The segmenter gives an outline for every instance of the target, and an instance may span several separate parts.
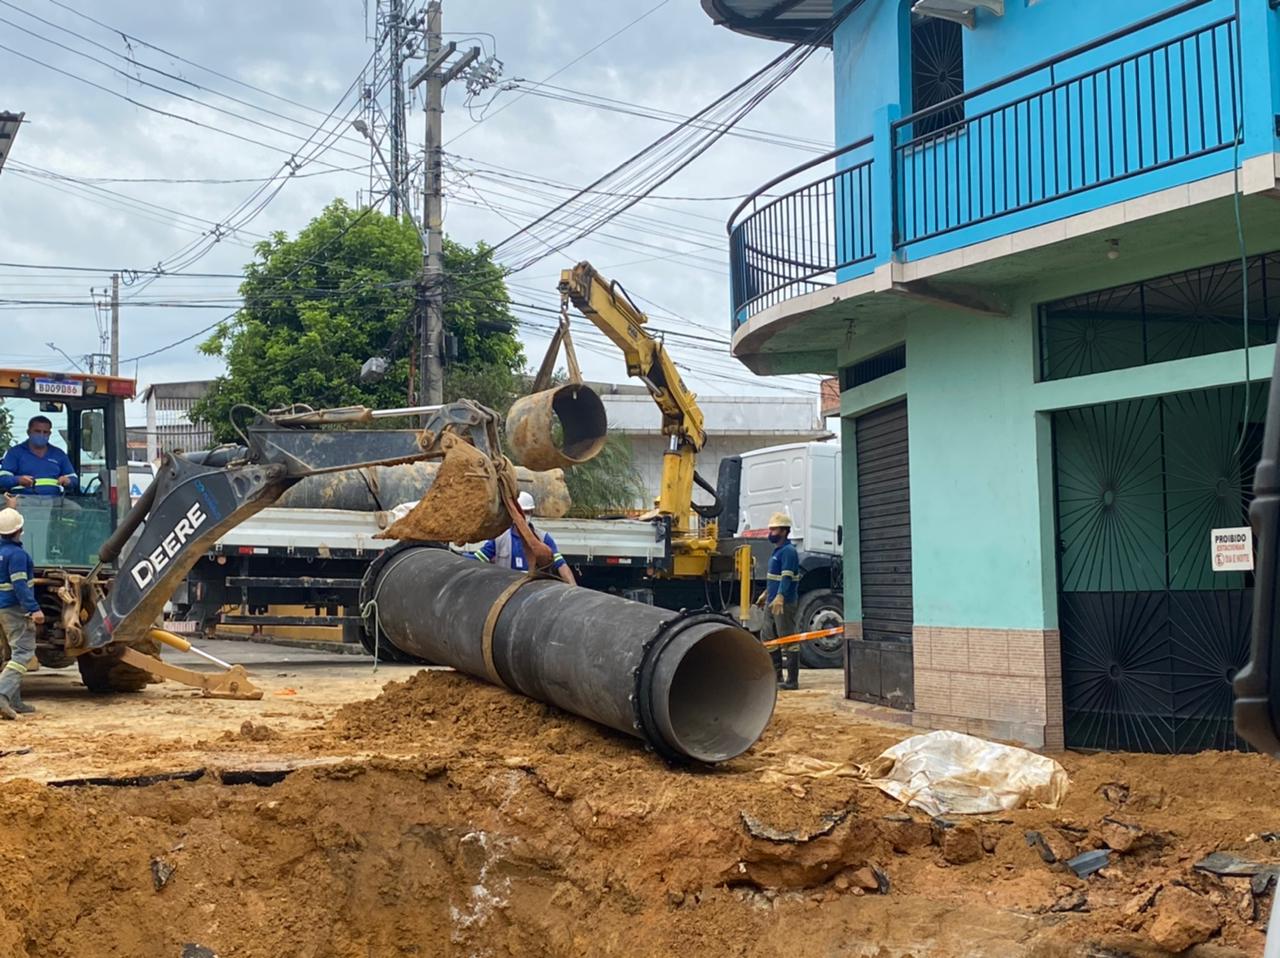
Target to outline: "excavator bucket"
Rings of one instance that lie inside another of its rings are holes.
[[[383,539],[426,541],[477,542],[498,536],[511,525],[512,519],[504,502],[503,484],[494,461],[470,444],[450,434],[441,437],[444,458],[431,486],[409,513],[393,523],[376,537]]]

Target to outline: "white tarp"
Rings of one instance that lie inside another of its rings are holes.
[[[1067,773],[1057,761],[1020,748],[999,744],[957,732],[937,731],[910,738],[886,750],[867,769],[869,782],[896,799],[931,815],[990,813],[1029,806],[1057,807],[1064,800],[1069,784]]]

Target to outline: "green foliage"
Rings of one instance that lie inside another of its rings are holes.
[[[634,466],[633,450],[629,439],[622,434],[610,433],[600,453],[591,461],[565,470],[565,478],[572,501],[571,516],[587,518],[619,513],[632,509],[645,502],[649,495],[641,476]]]
[[[477,364],[466,366],[452,365],[446,368],[443,393],[446,403],[461,399],[470,399],[498,412],[504,414],[521,393],[523,384],[520,374],[500,365],[481,366]]]
[[[218,441],[233,438],[229,415],[236,404],[248,404],[264,410],[302,402],[319,408],[358,405],[387,408],[405,405],[408,395],[409,345],[413,338],[414,280],[421,267],[421,241],[412,223],[367,210],[354,210],[336,199],[292,240],[279,231],[257,246],[240,291],[245,303],[235,318],[221,325],[200,348],[206,355],[222,357],[228,368],[192,412],[193,419],[210,424]],[[483,244],[473,249],[445,240],[445,328],[457,338],[458,353],[450,371],[455,380],[498,383],[522,369],[524,360],[500,267]],[[360,383],[359,370],[368,357],[389,354],[393,364],[379,383]]]
[[[0,400],[0,450],[6,450],[13,445],[13,416],[12,411],[7,408],[3,400]]]

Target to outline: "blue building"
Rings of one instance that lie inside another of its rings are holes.
[[[1233,747],[1230,679],[1246,659],[1252,575],[1211,570],[1210,530],[1244,526],[1280,312],[1280,156],[1280,12],[1262,0],[701,0],[715,23],[763,39],[830,44],[834,62],[836,151],[763,184],[730,221],[733,353],[758,374],[838,374],[844,439],[846,682],[848,695],[910,708],[918,726],[955,728],[1032,744],[1170,751]]]

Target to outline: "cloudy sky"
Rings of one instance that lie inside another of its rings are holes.
[[[318,0],[275,4],[252,0],[115,0],[0,0],[0,110],[26,111],[27,119],[0,180],[0,263],[90,267],[85,271],[0,267],[0,306],[3,361],[72,369],[47,342],[77,359],[99,349],[99,323],[90,289],[105,287],[111,270],[150,270],[226,275],[138,277],[123,289],[121,353],[143,384],[217,375],[221,364],[197,353],[199,338],[146,356],[217,321],[235,301],[236,279],[257,240],[273,230],[296,231],[336,195],[354,203],[370,196],[368,147],[348,123],[358,112],[359,77],[369,82],[375,0]],[[445,0],[443,29],[463,48],[477,43],[503,63],[503,83],[470,100],[459,83],[446,100],[447,232],[461,242],[497,242],[670,129],[672,123],[631,113],[693,113],[782,51],[780,46],[716,28],[695,1]],[[728,356],[728,285],[724,223],[738,196],[817,153],[831,139],[831,60],[823,50],[742,122],[749,135],[725,137],[621,220],[510,278],[512,296],[519,302],[553,307],[558,269],[585,258],[641,296],[662,327],[686,334],[673,349],[695,389],[706,395],[815,391],[814,380],[759,380]],[[623,380],[626,371],[616,353],[583,331],[579,340],[585,371],[592,379]],[[522,332],[532,362],[542,355],[546,334],[530,324]],[[408,120],[413,149],[420,153],[424,114],[415,100]],[[293,154],[310,158],[288,182],[270,181]],[[527,310],[520,317],[531,324],[546,324],[551,317]],[[603,97],[630,113],[599,109]]]

